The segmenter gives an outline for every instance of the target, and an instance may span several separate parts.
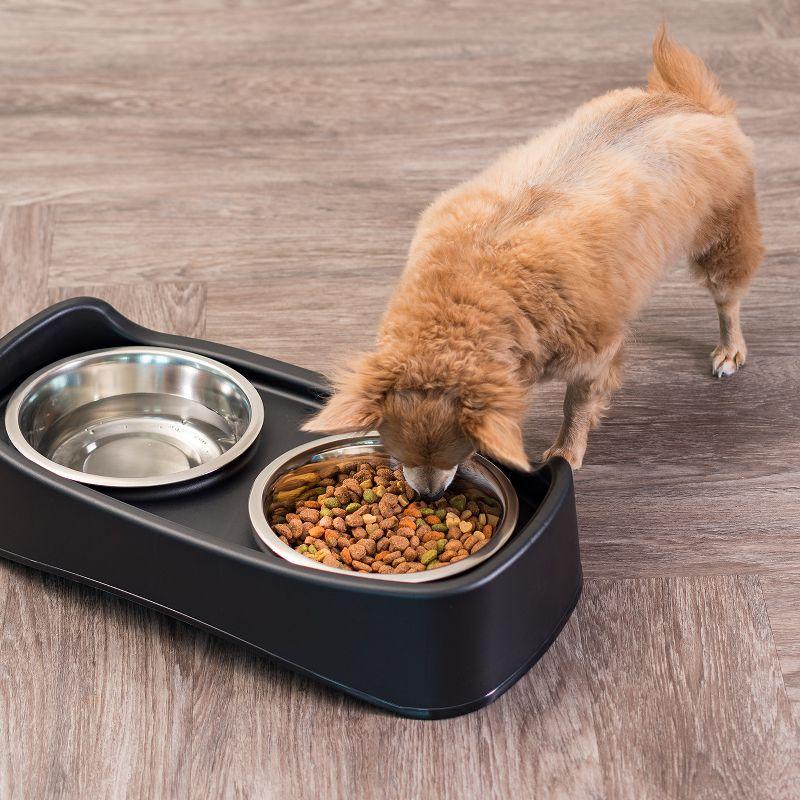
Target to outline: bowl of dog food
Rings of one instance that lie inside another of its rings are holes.
[[[122,488],[155,487],[187,481],[214,473],[243,454],[256,441],[264,420],[263,404],[257,390],[243,376],[219,362],[184,350],[138,346],[114,348],[86,353],[54,363],[32,376],[14,393],[6,408],[5,423],[11,443],[28,459],[59,476],[89,485]]]
[[[431,501],[418,497],[404,479],[401,466],[390,457],[377,434],[329,436],[291,450],[268,465],[255,480],[249,498],[249,515],[259,545],[296,565],[369,579],[421,582],[444,578],[465,571],[491,556],[509,539],[517,523],[518,502],[515,490],[503,472],[489,460],[477,455],[460,467],[454,480],[442,496]]]

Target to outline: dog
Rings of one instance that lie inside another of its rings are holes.
[[[746,347],[740,324],[740,302],[764,255],[753,181],[752,146],[735,119],[733,101],[722,94],[716,79],[702,60],[670,39],[663,24],[653,42],[653,62],[646,88],[617,89],[584,104],[565,121],[508,152],[474,178],[441,195],[421,216],[401,279],[382,321],[376,348],[333,380],[335,391],[321,411],[304,425],[304,430],[334,433],[378,429],[389,451],[403,464],[406,481],[424,497],[440,496],[462,462],[476,450],[518,470],[530,469],[520,430],[530,388],[545,379],[566,381],[563,427],[543,459],[561,455],[577,470],[583,462],[589,430],[597,424],[621,378],[624,344],[631,324],[666,268],[680,257],[688,259],[692,273],[707,287],[718,311],[720,340],[710,357],[713,375],[731,376],[745,363]]]

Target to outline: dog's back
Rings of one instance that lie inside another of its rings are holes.
[[[612,91],[581,106],[569,119],[509,152],[475,178],[442,196],[423,216],[413,250],[423,258],[433,242],[451,242],[469,232],[470,242],[460,244],[461,249],[492,247],[517,254],[517,261],[535,265],[558,260],[575,281],[597,285],[628,319],[635,314],[664,267],[678,257],[704,250],[705,223],[752,188],[751,145],[732,114],[734,103],[720,93],[715,78],[700,59],[671,41],[662,27],[655,40],[649,86]]]

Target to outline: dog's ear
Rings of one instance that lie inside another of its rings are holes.
[[[378,404],[372,399],[355,388],[347,387],[336,391],[328,401],[321,411],[302,425],[304,431],[332,433],[340,433],[371,430],[381,422],[381,413]]]
[[[488,409],[479,414],[473,415],[464,424],[465,431],[470,437],[478,450],[508,465],[524,471],[530,470],[530,464],[525,452],[520,425],[515,417],[501,411]]]

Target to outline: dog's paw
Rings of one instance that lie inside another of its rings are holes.
[[[719,345],[711,352],[712,371],[712,375],[719,378],[731,376],[745,363],[746,355],[746,349],[743,342],[740,346],[732,345]]]
[[[581,469],[583,454],[578,454],[571,450],[560,446],[555,445],[543,453],[541,462],[545,462],[551,458],[556,456],[560,456],[570,463],[573,470]]]

